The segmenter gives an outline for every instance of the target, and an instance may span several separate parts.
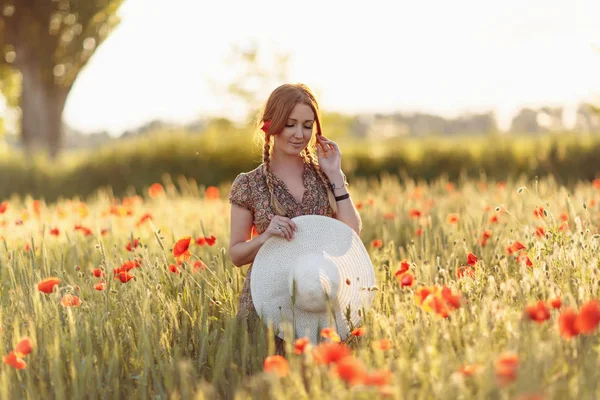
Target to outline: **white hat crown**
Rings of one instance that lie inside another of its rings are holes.
[[[298,257],[290,269],[288,279],[290,294],[292,298],[292,304],[301,310],[309,312],[319,313],[326,312],[329,299],[335,298],[337,295],[340,281],[339,272],[337,266],[330,256],[324,252],[319,253],[309,253]]]

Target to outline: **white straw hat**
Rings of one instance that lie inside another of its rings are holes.
[[[366,249],[357,233],[343,222],[333,218],[317,215],[303,215],[292,219],[298,228],[291,241],[278,237],[271,237],[261,246],[253,262],[251,272],[251,294],[253,303],[258,314],[266,324],[272,323],[277,336],[292,343],[296,338],[307,337],[314,344],[319,343],[321,329],[329,327],[333,328],[343,341],[350,333],[350,327],[357,327],[362,317],[371,305],[374,293],[370,290],[375,284],[374,269]],[[294,338],[287,337],[282,325],[288,321],[291,327],[294,327]]]

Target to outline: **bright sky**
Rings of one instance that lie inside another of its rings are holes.
[[[600,1],[596,0],[375,0],[363,1],[303,0],[292,3],[279,0],[230,1],[165,0],[126,0],[121,9],[122,23],[98,49],[78,78],[67,101],[64,117],[67,124],[84,131],[106,130],[115,135],[156,118],[184,122],[206,115],[238,116],[229,101],[211,90],[210,81],[226,82],[233,72],[225,61],[232,44],[256,40],[267,48],[291,53],[290,81],[306,83],[318,93],[322,110],[350,112],[424,111],[449,116],[468,111],[478,112],[494,109],[503,128],[507,127],[513,115],[523,106],[560,105],[573,108],[581,101],[600,98]]]

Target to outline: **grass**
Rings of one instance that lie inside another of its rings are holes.
[[[598,398],[598,330],[568,339],[561,335],[558,318],[567,306],[578,310],[589,300],[598,299],[600,189],[583,182],[568,190],[551,179],[507,181],[505,187],[493,181],[463,180],[453,187],[442,179],[427,184],[385,176],[380,180],[357,180],[349,187],[363,219],[362,239],[375,266],[378,288],[373,306],[364,321],[365,335],[351,339],[347,346],[369,373],[390,371],[382,385],[349,385],[337,376],[334,367],[317,363],[311,350],[302,355],[294,354],[293,343],[288,343],[289,374],[283,377],[263,371],[263,361],[273,353],[272,341],[250,343],[235,317],[246,268],[233,267],[228,257],[229,208],[223,188],[219,199],[206,199],[204,189],[193,181],[164,182],[165,194],[151,199],[145,191],[118,198],[106,189],[83,202],[73,198],[46,204],[29,196],[12,198],[0,218],[0,324],[0,354],[7,355],[23,337],[30,337],[34,348],[24,359],[28,366],[20,371],[7,364],[0,364],[0,398],[156,398],[165,399],[210,398],[308,398],[507,399],[534,393],[548,398]],[[432,302],[417,303],[415,294],[432,285],[447,286],[461,297],[461,305],[444,318],[432,311]],[[179,274],[169,270],[175,260],[172,251],[175,242],[186,234],[194,238],[215,235],[214,246],[191,244],[192,258],[179,267]],[[549,310],[549,319],[537,323],[525,316],[526,306],[559,297],[563,307]],[[126,283],[113,278],[113,270],[134,257],[142,264],[129,272],[136,277]],[[533,266],[528,266],[506,251],[515,240],[523,244]],[[402,287],[394,275],[405,260],[414,279],[412,286]],[[473,277],[456,277],[457,268],[466,265],[469,252],[478,256]],[[53,275],[61,281],[50,294],[39,292],[37,283]],[[503,368],[497,361],[511,352],[517,356],[517,368]],[[77,308],[60,305],[65,294],[77,295],[83,302]],[[105,290],[93,289],[100,280],[91,272],[98,267],[105,273]],[[479,239],[486,229],[493,233],[484,247]],[[128,252],[125,245],[139,238],[139,246]],[[208,266],[205,270],[192,267],[199,259]],[[382,350],[380,339],[389,339],[390,349]],[[473,375],[460,372],[463,366],[472,366]],[[447,216],[456,213],[458,223],[448,223]],[[547,211],[536,217],[533,210],[541,206]],[[539,237],[534,233],[539,226],[546,232]],[[138,223],[146,212],[153,218]],[[507,380],[504,384],[498,379],[500,371]],[[75,225],[91,229],[90,235]],[[497,214],[498,224],[489,220]]]

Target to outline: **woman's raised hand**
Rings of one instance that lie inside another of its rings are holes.
[[[271,220],[269,225],[265,232],[263,232],[267,234],[267,238],[274,236],[282,237],[290,241],[294,236],[294,232],[297,231],[297,227],[295,223],[289,218],[277,215],[275,215]]]

